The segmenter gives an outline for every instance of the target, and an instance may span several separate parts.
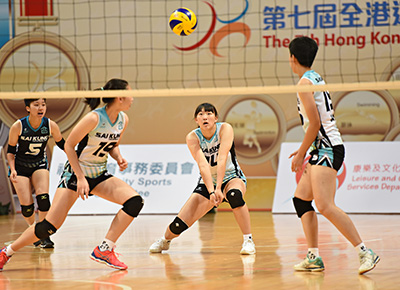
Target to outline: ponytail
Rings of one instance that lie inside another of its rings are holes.
[[[102,87],[95,89],[95,91],[102,90],[100,91],[107,90],[125,90],[129,84],[126,80],[120,79],[111,79]],[[86,98],[85,103],[89,105],[90,109],[93,110],[99,106],[101,101],[101,99],[99,98]],[[103,102],[107,104],[111,104],[114,101],[115,97],[107,97],[102,99]]]
[[[100,102],[100,98],[85,98],[85,103],[89,105],[90,109],[92,110],[96,109],[99,105],[101,101]]]

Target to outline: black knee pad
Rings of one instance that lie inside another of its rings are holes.
[[[169,225],[169,228],[172,233],[176,235],[180,235],[183,232],[189,228],[188,226],[183,220],[178,217],[176,217],[173,222]]]
[[[51,235],[55,233],[56,233],[57,229],[49,222],[45,219],[44,220],[40,222],[35,225],[35,234],[40,240],[48,238]]]
[[[36,198],[38,206],[38,210],[41,211],[45,212],[49,210],[50,206],[50,197],[48,193],[44,193],[44,194],[37,195]]]
[[[141,196],[137,195],[138,196],[134,196],[126,201],[123,205],[122,210],[127,214],[133,217],[137,217],[143,207],[144,203],[143,199]]]
[[[34,205],[32,202],[32,204],[27,206],[21,205],[21,211],[23,216],[29,218],[27,217],[31,217],[34,213],[35,209],[34,206]]]
[[[312,205],[312,201],[307,201],[294,197],[293,199],[293,203],[298,216],[300,219],[306,212],[311,211],[315,211]]]
[[[244,201],[242,192],[238,189],[232,189],[228,191],[226,195],[226,199],[227,199],[232,209],[234,209],[238,207],[241,207],[245,205],[245,201]]]

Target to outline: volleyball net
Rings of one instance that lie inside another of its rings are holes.
[[[47,116],[56,121],[65,136],[88,109],[81,100],[86,97],[132,96],[137,98],[128,114],[134,125],[125,134],[124,141],[131,144],[184,143],[184,136],[197,125],[193,121],[193,109],[202,102],[212,102],[219,110],[219,120],[229,122],[234,127],[236,153],[247,176],[275,176],[281,142],[301,142],[304,135],[298,115],[295,94],[302,91],[328,90],[331,95],[338,127],[345,141],[400,141],[400,0],[364,0],[360,1],[300,0],[271,1],[253,0],[230,1],[160,0],[81,0],[77,1],[57,0],[0,0],[0,146],[6,144],[8,128],[17,119],[26,115],[23,98],[47,98]],[[327,84],[322,86],[297,86],[298,77],[290,69],[288,45],[291,39],[301,35],[312,37],[320,46],[313,68],[323,77]],[[189,36],[178,36],[171,31],[168,23],[171,13],[179,7],[187,7],[196,14],[198,21],[196,30]],[[127,79],[133,91],[94,91],[112,78]]]
[[[334,1],[269,1],[253,0],[231,1],[227,0],[215,1],[132,0],[84,1],[21,0],[17,1],[0,1],[1,20],[0,43],[0,92],[64,91],[87,90],[102,86],[111,77],[125,78],[136,90],[146,90],[194,88],[218,88],[280,86],[294,85],[297,81],[288,64],[288,43],[296,35],[306,35],[315,39],[320,47],[314,68],[322,75],[329,84],[375,82],[387,82],[400,79],[400,31],[400,1],[349,1],[345,4]],[[197,29],[190,36],[182,37],[175,35],[169,28],[168,21],[172,11],[184,5],[196,13],[198,21]]]
[[[397,123],[400,100],[400,0],[373,0],[340,2],[325,0],[316,1],[302,0],[274,1],[248,0],[236,1],[222,0],[214,1],[136,0],[68,1],[34,0],[0,1],[0,99],[1,120],[8,125],[24,113],[21,98],[45,97],[55,103],[51,111],[58,110],[65,120],[80,116],[83,110],[81,98],[88,97],[133,96],[139,98],[180,100],[190,98],[196,103],[201,100],[212,100],[224,107],[224,100],[255,97],[271,99],[280,104],[280,109],[287,120],[293,118],[281,101],[290,98],[298,91],[330,90],[334,103],[338,101],[371,116],[366,126],[371,127],[373,119],[384,120],[386,135]],[[291,39],[300,35],[311,36],[320,46],[313,68],[323,76],[328,85],[316,88],[312,86],[302,87],[295,86],[299,78],[292,73],[289,63],[288,45]],[[182,37],[173,33],[167,23],[173,10],[183,6],[190,9],[197,15],[198,26],[190,36]],[[134,91],[92,91],[102,86],[111,78],[127,79]],[[369,112],[368,109],[383,109],[379,114]],[[351,129],[351,121],[341,125]]]

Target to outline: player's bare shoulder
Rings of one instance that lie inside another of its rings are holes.
[[[22,129],[22,125],[21,120],[17,119],[19,120],[17,120],[11,125],[9,133],[11,135],[15,135],[19,136],[21,133]]]
[[[233,128],[231,124],[229,123],[223,122],[221,125],[220,134],[233,134]]]
[[[198,139],[195,132],[193,131],[195,130],[191,131],[186,135],[186,141],[187,143],[192,142],[190,143],[197,142],[198,142]]]

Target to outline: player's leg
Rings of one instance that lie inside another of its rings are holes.
[[[34,202],[32,196],[31,185],[29,177],[20,175],[18,175],[15,183],[13,183],[14,188],[17,194],[19,201],[21,205],[21,212],[28,225],[30,225],[34,224],[35,220],[35,209]]]
[[[42,221],[45,217],[50,207],[49,188],[49,171],[46,169],[40,169],[33,172],[31,179],[32,184],[35,190],[36,198],[37,199],[38,211],[39,221]]]
[[[204,184],[199,184],[196,188],[197,192],[192,193],[188,200],[181,209],[180,211],[173,221],[169,224],[163,237],[159,239],[150,246],[149,252],[154,253],[160,253],[164,250],[168,250],[172,239],[177,237],[190,227],[198,220],[202,217],[213,208],[213,204],[209,201],[209,194]]]
[[[49,171],[46,169],[39,169],[34,171],[31,177],[31,181],[35,191],[36,198],[38,210],[38,220],[43,221],[50,207],[49,184]],[[54,244],[50,238],[40,241],[40,246],[43,248],[53,248]],[[46,166],[47,168],[47,163]]]
[[[311,169],[311,179],[315,202],[318,211],[325,217],[355,246],[361,243],[361,239],[353,223],[347,214],[337,207],[334,200],[336,191],[336,182],[337,170],[323,166],[313,165]]]
[[[224,191],[225,198],[229,203],[232,209],[235,219],[239,226],[242,232],[243,236],[243,244],[240,253],[246,255],[251,254],[255,254],[256,252],[255,246],[252,238],[250,216],[248,208],[244,200],[244,196],[246,192],[246,187],[245,183],[242,179],[238,178],[233,178],[227,182]]]
[[[207,213],[213,206],[209,199],[197,193],[192,193],[188,200],[184,205],[179,212],[177,216],[180,219],[189,227],[190,227],[197,221]],[[170,225],[167,229],[165,235],[166,239],[172,239],[179,236],[181,232],[174,230],[171,231],[172,226]]]
[[[318,248],[318,222],[316,213],[311,204],[313,199],[313,195],[310,176],[310,171],[311,165],[307,164],[304,170],[301,178],[296,188],[293,201],[296,212],[298,216],[301,220],[304,232],[306,237],[308,248]]]
[[[77,193],[71,190],[63,188],[58,188],[56,192],[53,200],[53,204],[48,213],[45,220],[47,221],[45,225],[47,228],[50,223],[49,229],[54,232],[54,227],[57,231],[61,227],[67,216],[69,210],[75,202],[78,196]],[[37,240],[39,237],[44,239],[46,234],[43,235],[42,226],[37,226],[44,222],[44,220],[30,227],[11,245],[14,251],[17,251],[25,246],[30,244]],[[40,237],[37,234],[41,235]]]
[[[251,234],[251,228],[249,211],[247,206],[244,200],[244,196],[246,192],[246,186],[244,182],[239,178],[234,178],[229,181],[224,189],[225,198],[229,203],[233,211],[236,220],[241,230],[244,235]]]
[[[334,200],[336,191],[336,179],[337,171],[331,168],[320,166],[312,166],[311,177],[316,205],[320,213],[326,217],[346,238],[355,247],[359,254],[360,264],[359,273],[362,274],[367,272],[373,269],[381,258],[372,251],[373,250],[367,248],[362,241],[360,236],[354,224],[348,215],[336,205]]]
[[[122,209],[120,209],[114,218],[104,239],[99,246],[95,248],[90,257],[94,260],[105,264],[113,268],[120,269],[127,269],[127,266],[123,262],[119,261],[114,251],[116,241],[131,223],[135,217],[137,217],[143,206],[143,199],[135,190],[119,178],[111,177],[97,184],[92,191],[92,193],[109,201],[122,205]]]
[[[100,183],[93,189],[91,193],[102,198],[117,204],[123,205],[122,209],[119,210],[112,223],[106,236],[106,238],[116,242],[122,233],[123,233],[133,220],[139,213],[143,206],[143,200],[137,192],[133,188],[117,177],[112,177]]]
[[[308,250],[306,258],[300,263],[295,265],[294,268],[297,271],[324,271],[324,265],[320,256],[319,257],[318,240],[318,222],[317,215],[312,205],[313,195],[310,173],[311,164],[307,164],[296,188],[293,201],[296,212],[302,223],[303,230],[307,241]]]
[[[22,234],[19,238],[10,245],[2,249],[3,257],[7,257],[7,259],[0,259],[0,271],[4,265],[10,258],[13,254],[22,248],[40,239],[40,240],[48,238],[52,234],[54,234],[61,226],[65,220],[69,210],[75,202],[78,197],[77,193],[71,190],[64,188],[58,188],[53,199],[53,204],[44,220],[31,226],[26,230]]]

